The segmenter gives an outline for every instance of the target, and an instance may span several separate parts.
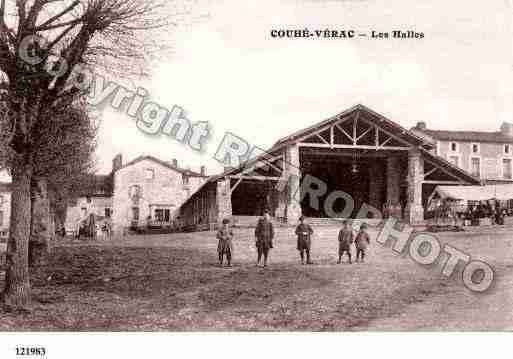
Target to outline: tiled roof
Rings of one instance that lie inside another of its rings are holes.
[[[501,132],[492,132],[470,131],[455,131],[433,130],[426,129],[421,131],[438,140],[452,141],[473,142],[503,143],[513,143],[513,136],[506,135]]]
[[[172,163],[165,161],[159,159],[150,155],[144,155],[138,157],[131,161],[123,165],[120,169],[127,167],[128,167],[137,163],[144,160],[149,160],[157,163],[163,166],[176,171],[185,175],[192,177],[205,177],[203,178],[209,177],[196,172],[189,169],[184,169],[173,165]]]
[[[274,147],[292,142],[298,138],[298,137],[306,135],[315,131],[322,127],[326,127],[338,121],[342,118],[352,115],[358,111],[363,112],[363,113],[368,121],[376,122],[381,127],[393,133],[407,141],[413,144],[425,147],[429,149],[434,145],[422,137],[418,136],[415,132],[410,131],[380,114],[361,104],[358,104],[332,117],[301,130],[281,139],[277,141]]]

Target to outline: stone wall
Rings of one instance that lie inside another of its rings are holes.
[[[11,195],[10,191],[1,191],[0,194],[0,237],[4,237],[7,236],[9,230],[10,222],[11,200]]]
[[[111,212],[113,208],[113,201],[112,197],[96,197],[80,197],[72,204],[68,206],[66,214],[65,228],[68,233],[75,231],[77,228],[79,220],[86,218],[87,215],[94,214],[100,216],[106,216],[106,209],[110,209]]]
[[[171,209],[171,219],[177,214],[176,211],[182,203],[194,193],[203,183],[207,179],[204,177],[189,177],[189,184],[184,184],[182,173],[151,160],[146,159],[123,168],[117,171],[114,175],[113,208],[113,223],[114,231],[118,233],[122,233],[132,224],[134,208],[138,208],[139,212],[139,219],[136,223],[140,226],[145,226],[147,222],[148,217],[154,218],[154,212],[156,208],[167,209]],[[132,196],[137,187],[140,188],[140,196]],[[148,171],[153,171],[153,178],[149,178]]]
[[[217,219],[218,224],[220,224],[224,218],[231,218],[232,214],[232,208],[230,186],[230,179],[221,179],[217,181],[216,199]]]
[[[388,215],[400,218],[401,216],[400,192],[401,188],[400,186],[401,180],[401,166],[398,157],[392,156],[387,158],[386,169],[386,182],[387,186],[386,191],[387,195],[386,199],[386,203],[388,210]]]
[[[471,160],[474,156],[480,159],[481,167],[481,178],[491,180],[504,180],[502,173],[502,160],[505,158],[509,158],[513,159],[513,143],[510,143],[510,149],[509,154],[504,152],[504,143],[478,143],[478,153],[473,153],[472,148],[473,142],[443,141],[438,141],[437,146],[439,156],[449,161],[451,156],[457,156],[459,159],[458,166],[466,171],[471,172]],[[451,142],[457,142],[457,150],[451,152],[450,145]]]
[[[423,158],[418,150],[411,150],[408,154],[408,175],[407,179],[408,183],[407,198],[407,202],[405,210],[406,216],[406,220],[413,225],[422,223],[424,219],[424,209],[422,203],[422,183],[424,179],[424,162]]]
[[[384,167],[377,159],[372,162],[370,167],[369,186],[369,204],[377,209],[381,211],[384,200],[383,195],[385,183],[385,178]]]
[[[301,175],[300,166],[299,147],[296,145],[288,145],[285,151],[284,178],[288,180],[287,194],[287,201],[285,215],[286,221],[292,223],[296,222],[302,213],[300,202],[299,204],[300,195],[299,191],[300,187],[300,181]]]

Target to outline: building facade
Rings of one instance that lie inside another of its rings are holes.
[[[425,121],[419,123],[410,130],[434,144],[434,153],[468,172],[474,176],[481,179],[485,184],[504,183],[513,183],[513,124],[507,123],[503,123],[499,131],[493,132],[465,131],[450,131],[434,130],[427,128]]]
[[[112,221],[114,231],[119,233],[131,227],[152,226],[162,226],[167,227],[173,224],[177,210],[181,204],[205,182],[206,178],[203,166],[200,173],[189,170],[179,168],[176,161],[169,163],[150,156],[143,156],[123,165],[119,156],[114,160],[112,205],[113,205]]]
[[[172,227],[178,207],[207,180],[203,166],[200,173],[178,167],[177,161],[167,162],[151,156],[141,156],[127,163],[123,163],[122,156],[118,154],[113,161],[112,172],[106,176],[94,176],[95,180],[91,185],[84,189],[84,194],[75,200],[67,209],[66,232],[75,232],[80,221],[93,214],[101,219],[109,218],[115,234],[126,233],[130,228],[135,229],[149,226],[164,227]]]
[[[188,228],[209,228],[219,223],[223,218],[230,217],[235,224],[254,223],[264,209],[268,209],[278,221],[295,224],[301,215],[315,219],[356,218],[372,216],[367,209],[371,207],[380,213],[400,218],[411,224],[423,224],[426,202],[436,186],[442,184],[461,185],[480,184],[479,179],[442,157],[436,154],[436,145],[425,137],[407,129],[362,105],[358,105],[333,117],[281,139],[266,153],[253,160],[247,160],[240,166],[213,177],[179,208],[182,225]]]

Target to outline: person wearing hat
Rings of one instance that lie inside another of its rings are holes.
[[[267,262],[269,250],[273,247],[274,229],[272,224],[269,210],[264,210],[264,217],[260,218],[255,229],[256,244],[257,252],[257,266],[259,265],[261,260],[262,256],[264,257],[264,267],[267,267]]]
[[[222,222],[222,228],[218,230],[216,237],[219,240],[218,245],[218,254],[220,266],[222,266],[225,255],[226,256],[227,266],[231,268],[231,261],[233,254],[233,245],[232,241],[233,235],[233,231],[229,227],[230,221],[225,218]]]
[[[341,263],[342,256],[347,253],[349,260],[349,264],[352,264],[351,246],[354,241],[354,233],[352,229],[349,225],[349,221],[344,219],[343,224],[343,228],[339,232],[338,238],[339,244],[339,258],[338,263]]]
[[[356,254],[356,262],[360,261],[359,260],[359,258],[362,263],[364,262],[365,252],[367,248],[370,243],[370,239],[369,235],[366,230],[367,230],[367,225],[366,223],[362,223],[360,227],[360,229],[357,235],[355,240]]]
[[[299,251],[301,260],[301,264],[304,264],[304,255],[306,251],[306,264],[312,264],[310,257],[311,239],[312,233],[313,235],[313,230],[309,224],[305,223],[305,219],[303,215],[299,218],[300,224],[296,228],[295,233],[297,236],[297,250]]]

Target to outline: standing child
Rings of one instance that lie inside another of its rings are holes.
[[[339,244],[339,258],[338,262],[340,265],[343,254],[347,253],[349,260],[349,264],[353,263],[352,262],[350,245],[354,242],[354,234],[352,228],[350,228],[348,220],[344,220],[343,227],[340,231],[338,236]]]
[[[312,233],[313,235],[313,230],[309,224],[305,223],[305,219],[302,215],[299,219],[300,223],[296,228],[295,233],[297,236],[297,250],[299,251],[301,260],[301,264],[304,264],[304,255],[306,251],[306,264],[312,264],[310,257],[311,239]]]
[[[216,238],[219,239],[218,248],[218,253],[220,266],[224,265],[223,264],[224,256],[226,256],[227,264],[228,267],[231,267],[231,261],[233,253],[233,243],[232,245],[233,231],[229,227],[229,219],[223,219],[222,224],[222,228],[218,230]]]
[[[263,254],[264,260],[264,267],[267,267],[267,265],[269,250],[273,248],[274,228],[271,219],[269,210],[264,210],[264,216],[258,220],[257,225],[255,229],[256,244],[257,250],[257,267],[259,265]]]
[[[364,262],[365,252],[367,248],[370,243],[370,238],[367,232],[366,233],[367,227],[367,225],[368,224],[364,223],[360,225],[360,230],[357,235],[355,240],[356,252],[356,262],[360,261],[359,260],[359,258],[362,263]]]

